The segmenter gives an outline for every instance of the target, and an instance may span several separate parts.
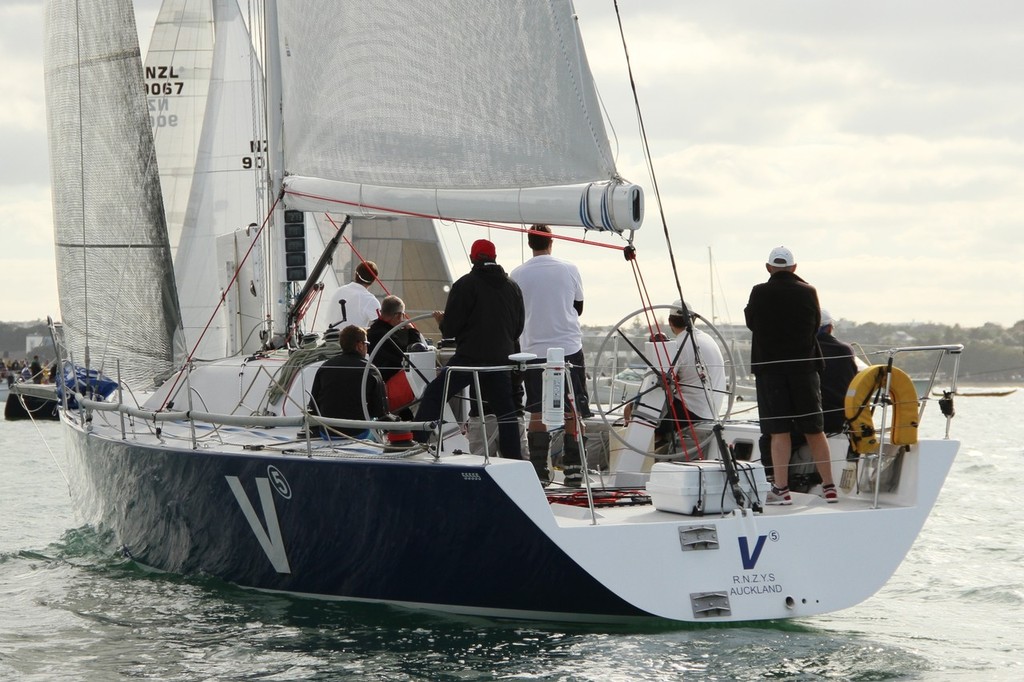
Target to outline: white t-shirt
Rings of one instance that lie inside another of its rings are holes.
[[[521,350],[544,358],[549,348],[562,347],[567,356],[581,350],[583,345],[578,313],[573,306],[574,302],[583,300],[582,281],[577,267],[571,263],[546,254],[533,257],[512,271],[509,275],[519,286],[522,291],[525,305],[525,327],[520,339]]]
[[[710,405],[694,361],[694,345],[685,330],[676,337],[677,344],[683,347],[676,364],[681,394],[688,410],[704,418],[712,418],[717,417],[721,405],[723,392],[726,388],[726,378],[724,358],[718,344],[711,335],[695,327],[693,331],[700,358],[705,368],[708,385],[711,390]]]
[[[331,324],[340,329],[351,324],[365,328],[378,318],[379,304],[377,298],[362,285],[354,281],[337,288],[329,300],[329,309],[326,316],[327,323]]]

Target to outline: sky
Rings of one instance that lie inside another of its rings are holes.
[[[821,304],[840,320],[902,324],[928,322],[973,327],[992,322],[1008,328],[1024,315],[1024,2],[988,0],[795,0],[711,2],[684,0],[618,0],[661,202],[660,208],[644,159],[612,0],[577,0],[576,8],[589,59],[608,118],[620,175],[646,189],[646,219],[635,240],[640,270],[652,302],[666,305],[679,298],[669,260],[663,215],[684,296],[693,309],[722,323],[741,324],[750,287],[768,277],[763,264],[772,247],[784,244],[796,254],[797,273],[817,288]],[[0,202],[0,321],[59,318],[53,250],[42,65],[42,1],[0,0]],[[612,324],[642,306],[632,272],[621,256],[605,249],[558,242],[554,254],[579,264],[586,294],[585,324]],[[457,276],[469,268],[461,245],[488,235],[498,244],[498,261],[510,268],[521,262],[525,250],[519,237],[464,228],[443,235]],[[144,49],[160,2],[136,1],[141,41]]]

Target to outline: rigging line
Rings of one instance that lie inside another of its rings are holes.
[[[342,238],[363,265],[367,262],[365,259],[350,240],[346,236],[342,235]],[[384,291],[386,295],[390,296],[391,293],[383,282],[382,282],[377,274],[373,274],[375,280],[381,287]],[[324,215],[336,230],[338,226],[332,218],[329,213],[325,212]]]
[[[692,439],[697,445],[698,458],[703,458],[703,454],[693,421],[689,418],[690,413],[683,399],[681,389],[675,371],[675,361],[663,355],[664,347],[655,342],[654,347],[659,366],[665,366],[670,361],[671,371],[661,373],[661,382],[666,395],[669,411],[672,415],[677,435],[683,445],[683,431],[672,396],[678,397],[688,421]],[[638,288],[641,294],[641,299],[644,304],[644,313],[648,323],[648,330],[652,338],[666,336],[661,332],[659,322],[651,304],[648,290],[635,255],[631,262]],[[692,337],[692,326],[688,324],[688,331]],[[684,454],[689,458],[684,444]]]
[[[628,72],[630,85],[634,102],[645,160],[650,174],[660,218],[662,222],[666,245],[676,287],[681,301],[685,300],[683,295],[677,267],[665,216],[663,203],[661,197],[642,114],[626,41],[619,7],[618,0],[613,0],[618,25]]]
[[[69,496],[71,495],[71,484],[69,478],[61,466],[49,444],[44,437],[34,413],[28,406],[24,395],[19,394],[17,397],[33,425],[41,442],[47,450],[57,469],[67,485]],[[9,399],[14,399],[15,396],[9,396]]]

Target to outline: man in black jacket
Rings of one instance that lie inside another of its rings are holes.
[[[825,367],[816,336],[820,325],[820,310],[816,289],[795,274],[796,262],[789,248],[781,246],[772,250],[766,263],[769,281],[753,286],[745,311],[746,325],[752,331],[751,368],[755,375],[758,407],[763,432],[771,434],[771,450],[774,472],[773,488],[768,499],[769,504],[791,505],[788,480],[791,451],[791,429],[804,434],[811,449],[811,454],[822,480],[824,498],[830,503],[838,501],[831,470],[829,445],[824,433],[819,372]]]
[[[821,309],[821,324],[818,334],[818,341],[823,357],[825,366],[821,374],[821,387],[824,429],[826,433],[832,434],[841,432],[845,425],[845,397],[851,382],[858,372],[853,349],[850,345],[838,340],[833,334],[835,321],[827,310]]]
[[[368,364],[366,359],[367,339],[365,330],[350,324],[341,330],[339,340],[342,352],[324,362],[316,373],[311,391],[308,409],[311,413],[330,418],[363,420],[367,417],[362,408],[365,400],[368,415],[372,418],[381,418],[388,414],[385,399],[384,385],[379,372],[371,366],[368,374],[365,395],[360,391],[363,374]],[[327,434],[342,434],[355,438],[364,438],[368,436],[368,429],[330,427],[325,429]]]
[[[446,368],[425,387],[415,421],[433,421],[441,417],[442,407],[449,396],[444,395],[444,385],[450,367],[508,365],[510,355],[517,351],[517,341],[524,328],[525,312],[522,294],[518,286],[496,262],[496,249],[490,241],[481,239],[473,243],[470,253],[472,270],[452,284],[444,312],[435,311],[434,316],[444,337],[455,339],[456,349]],[[498,419],[499,449],[504,458],[522,459],[517,413],[509,371],[485,371],[478,374],[483,396]],[[449,395],[458,392],[472,383],[472,373],[463,371],[454,371],[449,381]],[[428,432],[420,432],[415,435],[420,442],[427,442]]]
[[[375,349],[374,364],[378,367],[385,382],[402,369],[406,352],[412,344],[418,343],[425,344],[424,336],[414,327],[408,325],[393,333],[382,347],[379,342],[394,328],[406,321],[405,305],[401,297],[390,295],[381,300],[378,317],[366,331],[371,352]]]

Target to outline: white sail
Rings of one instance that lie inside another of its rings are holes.
[[[357,3],[279,0],[287,204],[294,208],[517,222],[547,222],[612,230],[637,229],[642,218],[642,191],[618,179],[571,3],[567,0],[540,3],[522,0],[483,4],[466,0],[451,0],[414,5],[381,0]]]
[[[172,250],[177,248],[184,223],[205,111],[213,57],[214,22],[212,0],[164,0],[154,26],[145,60],[146,90],[160,172],[160,178],[167,220],[169,240]]]
[[[157,376],[173,368],[182,351],[176,295],[134,17],[129,0],[116,0],[90,5],[88,12],[78,12],[77,4],[53,1],[46,3],[45,79],[58,284],[65,343],[73,361],[119,377],[134,389],[152,386]]]
[[[264,162],[262,127],[260,122],[262,75],[247,28],[235,0],[213,0],[215,39],[208,94],[187,209],[180,242],[175,258],[175,274],[180,285],[179,296],[186,338],[191,349],[198,342],[195,357],[210,358],[221,357],[238,349],[229,340],[227,308],[219,305],[222,273],[229,265],[217,258],[216,238],[254,224],[262,224],[261,181]]]

